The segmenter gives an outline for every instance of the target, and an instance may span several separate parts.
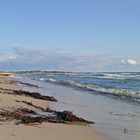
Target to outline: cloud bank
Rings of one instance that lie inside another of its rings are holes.
[[[17,47],[13,47],[11,48],[12,52],[9,56],[4,54],[0,56],[0,69],[5,70],[30,70],[34,69],[49,70],[55,70],[76,71],[94,71],[98,72],[107,71],[136,71],[140,68],[139,63],[139,62],[134,59],[128,58],[124,59],[124,55],[122,58],[120,55],[110,54],[97,54],[92,52],[88,53],[84,52],[85,53],[79,52],[74,52],[58,50],[37,49],[36,49]],[[134,66],[136,67],[131,67]]]

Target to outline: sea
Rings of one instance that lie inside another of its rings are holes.
[[[76,72],[46,71],[37,72],[29,73],[27,72],[23,74],[20,73],[15,76],[17,80],[21,83],[28,83],[39,86],[38,88],[27,85],[21,84],[24,90],[40,92],[41,94],[53,96],[57,98],[58,102],[50,104],[50,107],[56,110],[60,110],[61,111],[65,110],[69,110],[78,116],[95,122],[95,125],[88,126],[99,131],[108,136],[113,140],[140,140],[140,72],[96,72],[98,73],[92,72]]]

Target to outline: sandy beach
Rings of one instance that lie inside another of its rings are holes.
[[[140,10],[140,0],[0,0],[0,32],[1,30],[0,39],[0,140],[92,140],[140,140],[140,48],[140,20],[139,16]]]
[[[42,122],[44,123],[18,124],[17,126],[17,120],[7,120],[3,121],[2,115],[0,118],[0,138],[4,140],[39,140],[37,139],[43,140],[47,139],[52,140],[72,140],[70,139],[77,140],[106,140],[107,138],[103,135],[99,133],[85,125],[69,124],[58,123]],[[19,108],[25,108],[30,110],[34,110],[36,109],[34,106],[37,106],[44,108],[47,108],[51,102],[49,101],[34,98],[22,95],[11,94],[13,90],[21,90],[21,87],[18,86],[14,79],[5,77],[1,76],[3,77],[0,77],[0,110],[3,111],[12,111]],[[26,102],[30,102],[34,105],[32,106],[24,103]]]

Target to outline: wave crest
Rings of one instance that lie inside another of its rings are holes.
[[[116,95],[120,96],[124,96],[137,98],[140,99],[140,91],[135,91],[126,89],[112,88],[103,87],[93,84],[83,84],[79,83],[69,80],[58,80],[51,78],[41,78],[38,80],[45,81],[53,83],[62,85],[71,87],[76,88],[80,88],[80,89],[92,91],[97,92],[103,93]]]

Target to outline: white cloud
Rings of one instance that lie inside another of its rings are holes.
[[[16,59],[16,56],[10,56],[9,59],[14,60]]]
[[[136,60],[128,58],[127,60],[121,60],[121,63],[125,64],[134,65],[138,64]]]
[[[137,61],[133,59],[127,59],[127,63],[131,65],[133,65],[137,64]]]

